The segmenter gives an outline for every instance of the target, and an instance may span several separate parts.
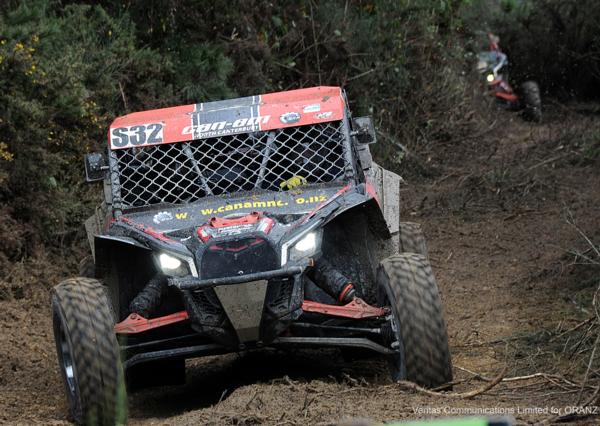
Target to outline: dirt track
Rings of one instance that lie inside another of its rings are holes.
[[[547,115],[545,125],[527,125],[515,115],[503,114],[491,129],[463,142],[444,145],[423,162],[436,173],[424,182],[409,178],[403,193],[405,220],[421,221],[427,235],[431,260],[443,293],[456,378],[464,381],[454,387],[459,392],[475,389],[485,384],[465,369],[493,378],[507,364],[507,377],[543,372],[560,374],[581,381],[590,352],[588,340],[571,351],[570,334],[559,334],[589,317],[592,297],[598,282],[597,273],[586,267],[571,265],[573,258],[566,251],[586,247],[578,233],[565,221],[565,206],[569,207],[582,230],[600,238],[600,171],[597,163],[580,162],[570,151],[578,149],[576,137],[598,121],[597,112],[592,115],[558,109]],[[579,389],[557,379],[554,383],[543,377],[503,383],[472,399],[425,396],[389,383],[383,362],[358,361],[345,364],[336,351],[296,353],[266,352],[207,359],[190,363],[190,375],[186,386],[145,391],[130,396],[130,424],[332,424],[345,417],[360,417],[381,420],[427,417],[462,407],[529,409],[562,408],[576,404]],[[40,276],[34,273],[29,284],[10,289],[11,295],[0,300],[0,423],[65,423],[66,406],[56,366],[47,292],[52,284],[52,270]],[[514,413],[519,421],[536,423],[556,416],[550,413]],[[599,418],[587,418],[578,421],[594,424]],[[588,397],[591,390],[586,388],[582,400]],[[589,380],[598,380],[594,372]]]

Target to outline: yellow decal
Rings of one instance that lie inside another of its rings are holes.
[[[180,213],[176,213],[176,219],[182,220],[187,219],[188,215],[188,213],[187,212],[184,212]]]
[[[306,198],[302,197],[299,197],[295,198],[296,205],[297,204],[318,203],[328,200],[326,199],[328,198],[324,195],[319,195],[317,196],[311,196]]]
[[[223,205],[216,208],[211,208],[201,209],[202,215],[209,215],[229,212],[242,209],[257,209],[278,208],[290,205],[287,201],[277,200],[270,200],[268,201],[248,201]],[[327,200],[327,196],[323,195],[315,195],[317,196],[301,197],[294,198],[294,202],[299,205],[308,204],[316,204]],[[175,215],[178,219],[179,216]]]

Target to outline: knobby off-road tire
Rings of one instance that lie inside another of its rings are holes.
[[[104,425],[124,424],[126,420],[126,394],[118,344],[113,329],[113,318],[106,294],[101,283],[95,279],[79,277],[65,280],[53,289],[52,300],[53,324],[59,364],[65,387],[71,415],[77,424]]]
[[[523,111],[523,118],[529,121],[541,122],[542,118],[542,109],[540,89],[537,83],[533,81],[526,81],[521,86],[521,97],[523,101],[524,110]]]
[[[95,271],[95,266],[93,258],[91,255],[87,255],[79,263],[79,276],[82,277],[92,278],[96,278]]]
[[[393,381],[408,380],[428,388],[436,387],[452,381],[452,367],[447,334],[438,288],[428,260],[424,256],[416,254],[402,254],[389,257],[380,264],[377,277],[380,303],[391,306],[395,324],[395,334],[400,344],[398,355],[389,356]]]
[[[420,224],[413,222],[400,222],[400,232],[399,237],[400,241],[400,245],[399,249],[400,253],[415,253],[427,257],[428,255],[426,243],[422,229]]]

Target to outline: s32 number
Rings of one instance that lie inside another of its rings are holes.
[[[163,125],[159,123],[151,123],[153,124],[134,125],[136,126],[112,128],[110,134],[111,148],[115,149],[159,144],[163,142]]]

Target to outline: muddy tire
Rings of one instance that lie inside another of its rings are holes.
[[[428,255],[425,238],[420,224],[413,222],[400,222],[400,232],[399,236],[400,242],[399,249],[400,253],[415,253],[427,257]]]
[[[389,257],[380,264],[377,276],[379,304],[391,306],[394,323],[392,334],[399,344],[397,354],[389,357],[393,381],[408,380],[425,387],[432,388],[452,381],[452,367],[446,327],[444,320],[441,301],[437,285],[427,258],[417,254],[401,254]]]
[[[94,261],[91,255],[87,255],[79,263],[79,276],[82,277],[92,278],[96,278],[95,267]]]
[[[71,416],[77,424],[110,425],[126,423],[126,397],[122,366],[119,354],[119,347],[113,329],[113,319],[106,294],[102,285],[98,280],[80,277],[65,280],[53,289],[52,300],[53,325],[60,371],[63,378]]]
[[[523,118],[529,121],[537,122],[541,122],[542,118],[542,109],[540,89],[537,83],[533,81],[526,81],[521,86],[521,96],[524,108],[523,113]]]

